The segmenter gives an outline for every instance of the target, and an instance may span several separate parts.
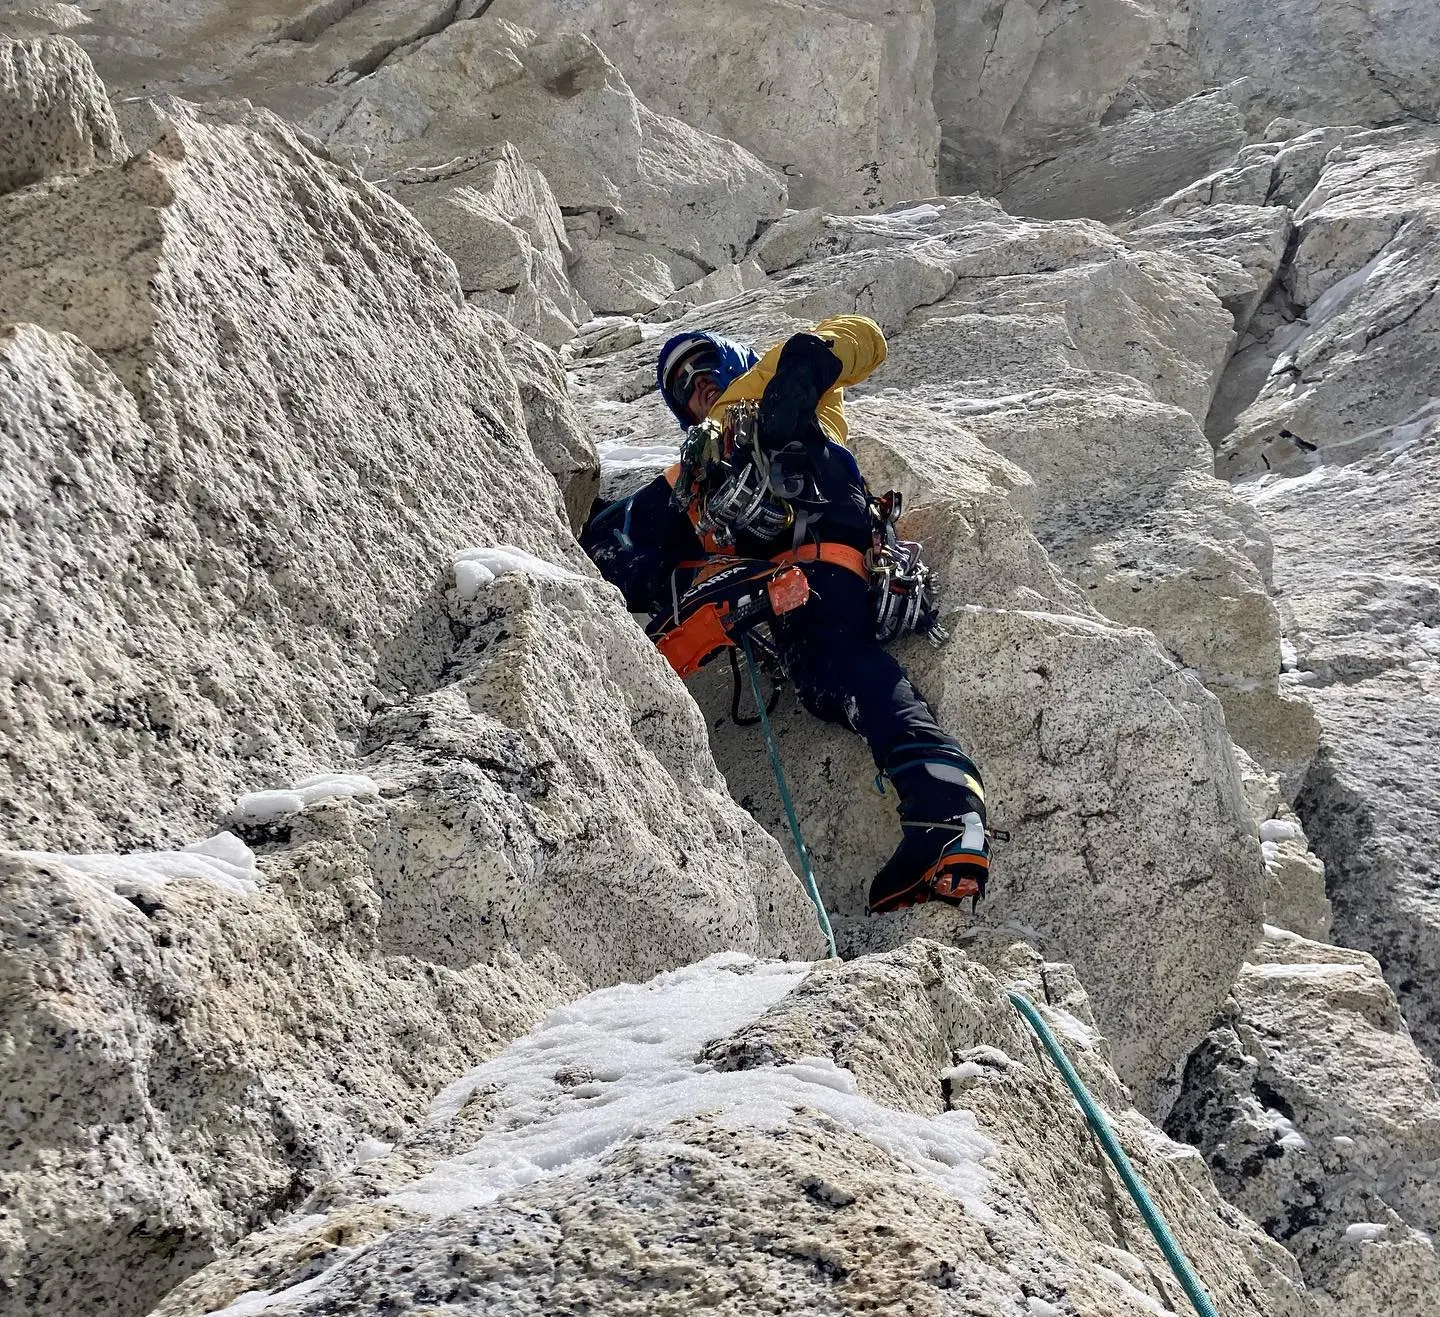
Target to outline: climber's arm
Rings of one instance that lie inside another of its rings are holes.
[[[878,324],[868,317],[857,315],[839,315],[821,321],[812,333],[825,341],[841,364],[840,374],[835,382],[842,387],[861,383],[886,360],[886,340]]]

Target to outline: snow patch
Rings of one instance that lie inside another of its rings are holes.
[[[1283,495],[1293,494],[1320,484],[1331,478],[1339,468],[1323,465],[1316,465],[1301,475],[1288,477],[1266,474],[1254,480],[1240,481],[1231,486],[1235,493],[1254,505],[1265,503]]]
[[[993,1074],[994,1070],[990,1067],[974,1061],[964,1061],[941,1071],[941,1080],[964,1081],[977,1079],[989,1073]]]
[[[61,863],[120,894],[124,888],[162,887],[177,879],[201,878],[234,895],[247,896],[257,891],[259,875],[255,855],[246,844],[229,831],[188,845],[177,851],[151,852],[72,854],[37,851],[13,852],[29,859]]]
[[[729,1129],[777,1130],[790,1122],[797,1107],[819,1110],[930,1178],[981,1220],[994,1217],[982,1196],[987,1177],[980,1163],[994,1151],[969,1111],[949,1111],[929,1119],[885,1108],[861,1096],[851,1074],[828,1058],[803,1058],[785,1066],[723,1073],[695,1058],[706,1042],[745,1027],[791,991],[809,971],[809,964],[757,963],[737,953],[724,953],[641,984],[624,984],[598,991],[553,1012],[538,1028],[442,1091],[431,1105],[431,1123],[447,1120],[480,1088],[492,1092],[499,1112],[486,1134],[470,1151],[438,1164],[426,1176],[392,1193],[391,1200],[411,1210],[438,1217],[493,1201],[509,1190],[550,1177],[586,1169],[625,1139],[656,1134],[675,1119],[707,1114]]]
[[[1280,1113],[1267,1108],[1264,1113],[1270,1121],[1276,1140],[1280,1147],[1298,1151],[1307,1151],[1310,1147],[1308,1140],[1303,1136],[1291,1121]]]
[[[1101,1041],[1101,1035],[1095,1030],[1064,1009],[1050,1004],[1047,1009],[1051,1017],[1051,1021],[1065,1037],[1086,1051],[1094,1050]]]
[[[675,444],[661,444],[649,445],[627,444],[622,441],[606,446],[599,446],[598,453],[602,474],[608,474],[619,471],[664,468],[676,460],[678,450]]]
[[[1349,1242],[1372,1242],[1381,1239],[1386,1232],[1387,1228],[1383,1223],[1359,1222],[1348,1225],[1344,1232],[1344,1239]]]
[[[324,773],[300,779],[290,789],[268,790],[244,794],[237,800],[234,813],[239,822],[250,824],[264,824],[297,812],[321,800],[340,798],[374,798],[380,795],[379,785],[371,778],[360,774]]]
[[[457,592],[462,599],[474,599],[498,578],[509,573],[521,573],[557,581],[592,583],[590,578],[570,569],[547,561],[511,545],[499,545],[488,547],[471,547],[458,552],[452,560]]]
[[[1261,823],[1259,827],[1259,835],[1262,842],[1300,841],[1304,839],[1303,829],[1299,823],[1293,820],[1271,819]]]

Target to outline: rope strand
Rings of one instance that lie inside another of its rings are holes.
[[[1008,997],[1038,1037],[1079,1104],[1089,1125],[1109,1157],[1176,1278],[1200,1317],[1218,1317],[1216,1310],[1118,1141],[1108,1119],[1076,1071],[1046,1023],[1032,1003],[1020,993],[1009,990]]]
[[[761,693],[757,666],[751,648],[750,637],[746,633],[741,640],[753,693],[772,768],[785,810],[791,834],[801,863],[806,891],[815,908],[819,925],[827,943],[829,954],[832,958],[838,958],[834,934],[811,865],[809,856],[799,825],[793,802],[784,774],[778,750],[772,733],[767,709]]]

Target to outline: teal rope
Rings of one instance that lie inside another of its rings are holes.
[[[741,642],[747,665],[753,696],[758,710],[771,764],[787,817],[789,826],[802,867],[804,885],[817,913],[818,922],[826,940],[830,956],[839,959],[832,928],[811,865],[807,849],[802,836],[792,798],[784,775],[780,757],[771,729],[764,699],[761,692],[757,667],[751,649],[749,635],[743,635]]]
[[[1082,1109],[1088,1123],[1115,1167],[1182,1288],[1200,1317],[1218,1317],[1217,1312],[1115,1136],[1108,1119],[1081,1079],[1046,1023],[1031,1002],[1018,992],[1010,991],[1008,997],[1039,1038]]]

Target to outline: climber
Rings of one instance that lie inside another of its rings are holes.
[[[884,508],[873,498],[849,449],[842,388],[863,381],[885,360],[886,344],[879,326],[865,316],[834,316],[770,349],[764,357],[715,333],[689,332],[670,338],[656,365],[660,393],[687,434],[680,462],[627,498],[596,505],[580,540],[605,577],[621,590],[631,611],[648,612],[661,629],[680,621],[688,597],[706,597],[709,581],[776,581],[776,573],[804,572],[799,597],[786,585],[787,606],[776,604],[766,616],[776,655],[804,707],[823,720],[848,726],[865,737],[879,771],[897,790],[903,834],[898,847],[870,884],[869,911],[878,915],[934,899],[956,904],[983,894],[989,866],[982,781],[976,765],[940,727],[903,668],[878,640],[871,576],[885,523],[898,514],[898,496]],[[684,676],[728,638],[716,628],[732,620],[722,605],[683,665],[662,630],[659,647]],[[916,605],[909,614],[913,629],[936,626],[938,614]],[[736,509],[729,521],[715,507]],[[765,597],[753,588],[745,600]]]

